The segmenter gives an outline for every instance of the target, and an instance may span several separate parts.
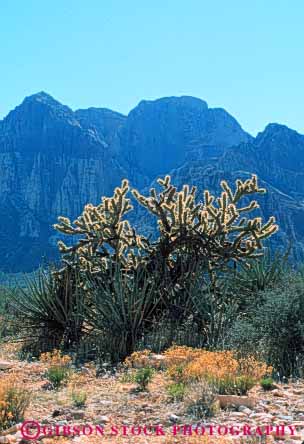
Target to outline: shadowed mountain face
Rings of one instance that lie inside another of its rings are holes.
[[[55,234],[52,226],[58,215],[65,214],[73,217],[79,214],[85,202],[97,202],[102,195],[109,194],[125,174],[113,156],[104,136],[93,127],[81,124],[72,111],[45,94],[41,93],[28,98],[1,122],[0,131],[0,209],[2,223],[0,237],[1,268],[12,271],[19,270],[27,270],[37,266],[43,256],[52,258],[57,249],[51,237]]]
[[[165,174],[173,168],[180,166],[188,159],[201,159],[205,160],[222,154],[226,148],[244,142],[248,142],[253,138],[243,131],[238,122],[223,109],[209,109],[207,103],[197,98],[184,96],[179,98],[175,97],[165,98],[154,101],[142,101],[135,109],[130,112],[126,121],[117,133],[117,150],[120,154],[122,159],[134,172],[132,179],[136,182],[142,183],[142,177],[138,175],[139,171],[150,182],[158,175]]]
[[[45,93],[39,93],[27,98],[0,123],[0,212],[2,224],[0,234],[0,269],[7,271],[29,271],[37,267],[44,257],[51,260],[57,255],[56,234],[52,227],[60,214],[73,218],[80,214],[86,202],[99,203],[101,195],[110,195],[123,177],[128,177],[133,185],[143,189],[160,176],[171,172],[176,185],[190,183],[216,191],[220,180],[224,178],[233,182],[238,177],[245,177],[256,172],[270,192],[260,199],[265,218],[272,214],[277,216],[281,229],[274,242],[281,246],[290,238],[294,244],[295,258],[303,258],[304,244],[304,168],[304,136],[282,125],[271,124],[254,139],[244,131],[235,119],[222,109],[209,109],[204,101],[190,97],[172,97],[151,101],[143,101],[126,116],[104,108],[91,108],[74,112]]]

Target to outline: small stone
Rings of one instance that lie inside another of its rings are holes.
[[[110,422],[110,420],[108,416],[104,415],[103,415],[98,418],[98,419],[100,423],[106,423]]]
[[[292,392],[293,394],[300,395],[304,393],[303,389],[294,389]]]
[[[273,415],[266,413],[255,413],[255,412],[253,413],[249,416],[251,420],[252,419],[261,419],[265,420],[270,421],[273,419]]]
[[[272,395],[278,397],[283,397],[285,396],[280,390],[276,389],[272,391]]]
[[[233,412],[231,415],[231,417],[236,418],[245,418],[247,415],[245,413],[241,412]]]
[[[22,440],[23,436],[22,437],[22,432],[20,431],[18,431],[14,436],[16,440],[17,442],[18,440],[18,442]]]
[[[0,361],[0,370],[8,370],[14,367],[14,363],[12,362],[1,360]]]
[[[240,407],[239,405],[239,411],[246,414],[246,415],[250,415],[252,412],[252,410],[245,406],[241,405]]]
[[[180,419],[179,416],[176,415],[171,413],[169,416],[169,418],[168,418],[170,422],[177,423],[179,420]]]
[[[277,415],[278,418],[286,421],[293,421],[293,416],[287,415]]]

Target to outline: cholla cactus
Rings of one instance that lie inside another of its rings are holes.
[[[195,265],[204,260],[209,272],[232,260],[237,262],[249,258],[256,257],[263,254],[262,247],[262,241],[276,232],[278,227],[273,216],[264,225],[260,217],[249,219],[244,215],[260,207],[255,200],[246,206],[238,206],[241,198],[256,193],[266,193],[265,189],[258,187],[257,178],[254,174],[251,179],[245,181],[237,180],[234,193],[225,180],[221,182],[222,194],[217,199],[206,190],[204,194],[204,202],[196,203],[196,187],[190,188],[185,184],[180,192],[171,183],[170,175],[157,181],[163,189],[158,194],[155,189],[151,188],[149,197],[142,196],[138,191],[133,190],[133,194],[140,204],[157,217],[160,234],[159,242],[155,247],[159,254],[167,258],[174,257],[179,252],[188,253],[190,264]],[[183,269],[187,268],[184,262]]]
[[[84,268],[97,271],[110,261],[120,261],[127,268],[135,268],[140,264],[162,264],[156,267],[157,271],[174,269],[179,261],[183,271],[189,271],[203,263],[211,274],[216,269],[231,261],[237,262],[262,255],[263,241],[276,232],[278,227],[273,216],[264,224],[259,216],[251,219],[245,216],[253,210],[260,207],[254,199],[246,206],[239,206],[241,198],[257,193],[265,193],[265,189],[258,187],[257,178],[254,174],[251,179],[245,181],[237,180],[234,192],[225,181],[221,181],[222,193],[217,199],[206,190],[204,194],[204,202],[196,202],[196,187],[190,188],[185,184],[180,192],[172,185],[170,176],[157,180],[162,189],[158,194],[153,187],[148,197],[143,196],[136,190],[131,191],[136,200],[158,219],[159,239],[151,244],[144,236],[139,236],[124,217],[133,208],[127,196],[129,189],[128,181],[124,180],[120,188],[116,188],[112,198],[104,198],[99,206],[86,205],[82,214],[72,225],[69,219],[61,217],[55,228],[65,234],[85,236],[74,247],[67,247],[62,241],[58,244],[65,260],[70,263],[76,260]]]
[[[128,220],[123,220],[124,216],[133,208],[130,203],[130,199],[126,198],[129,189],[128,180],[123,180],[121,187],[117,187],[114,192],[114,196],[110,198],[102,197],[102,203],[97,206],[90,204],[86,205],[82,214],[72,223],[67,217],[58,217],[59,223],[54,225],[54,228],[63,233],[69,235],[84,235],[75,246],[68,247],[60,240],[58,244],[60,252],[63,254],[63,260],[71,265],[79,263],[82,268],[91,271],[99,271],[102,267],[107,267],[109,259],[115,260],[119,260],[126,265],[129,260],[135,259],[134,248],[138,248],[141,239],[130,225]]]

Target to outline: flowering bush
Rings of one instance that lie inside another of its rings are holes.
[[[0,380],[0,431],[4,430],[23,420],[25,411],[29,405],[30,401],[30,392],[18,383],[15,375],[10,375],[1,379]]]
[[[126,358],[124,362],[124,366],[128,368],[144,368],[149,366],[151,354],[152,354],[151,350],[146,349],[142,351],[133,352],[130,356]]]
[[[164,353],[165,359],[165,363],[168,368],[176,366],[184,365],[194,360],[200,356],[202,351],[201,349],[196,349],[191,347],[174,345],[168,349]]]
[[[204,379],[213,385],[220,394],[238,394],[243,395],[258,381],[264,376],[272,371],[272,367],[267,366],[264,362],[259,361],[251,356],[241,359],[237,359],[232,351],[209,351],[201,349],[193,349],[189,347],[179,347],[173,346],[165,352],[166,361],[168,368],[167,373],[171,379],[179,383],[183,382],[188,383]]]
[[[56,349],[51,352],[43,353],[40,356],[40,361],[45,363],[49,366],[68,366],[71,362],[71,357],[67,355],[62,355],[61,351]]]
[[[165,364],[165,360],[163,355],[154,354],[151,350],[146,349],[142,351],[133,352],[130,356],[125,359],[124,363],[124,367],[130,369],[137,369],[150,367],[156,370],[160,370],[164,369]]]

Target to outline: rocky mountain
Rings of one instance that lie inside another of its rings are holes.
[[[110,193],[125,173],[115,159],[105,137],[96,129],[83,124],[69,108],[62,105],[46,94],[41,93],[28,98],[1,122],[0,131],[0,209],[1,219],[0,244],[0,267],[8,271],[29,270],[38,265],[42,256],[52,259],[57,250],[54,244],[52,224],[61,213],[73,217],[80,213],[85,202],[97,202],[101,196]]]
[[[255,138],[246,133],[235,119],[223,109],[210,109],[204,101],[191,97],[170,97],[152,101],[143,101],[126,116],[104,108],[94,108],[73,111],[43,92],[28,97],[0,122],[0,269],[11,272],[34,270],[41,262],[43,257],[51,261],[57,254],[57,235],[51,226],[60,214],[74,218],[80,213],[84,204],[88,202],[97,203],[102,195],[110,195],[123,177],[128,177],[132,184],[142,189],[150,185],[157,177],[171,172],[175,184],[192,183],[215,191],[222,177],[233,182],[238,176],[245,177],[251,173],[257,173],[270,192],[262,199],[262,212],[266,219],[271,213],[277,216],[281,229],[274,242],[281,246],[291,239],[294,245],[294,256],[302,260],[304,248],[304,176],[304,136],[282,125],[271,124]]]
[[[146,177],[149,184],[157,175],[165,174],[173,168],[180,166],[186,161],[197,159],[207,160],[211,158],[220,156],[226,148],[244,142],[250,142],[252,137],[244,131],[235,119],[223,109],[209,109],[207,103],[197,98],[185,96],[164,98],[153,101],[141,101],[137,107],[130,112],[125,123],[118,132],[116,142],[118,151],[131,172],[133,181],[143,185],[142,176]]]

